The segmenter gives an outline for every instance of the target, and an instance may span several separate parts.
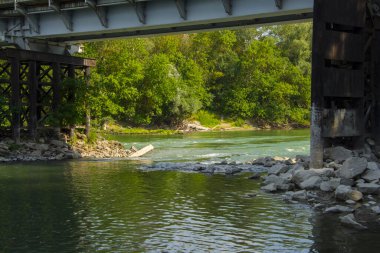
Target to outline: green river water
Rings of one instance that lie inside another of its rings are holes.
[[[297,131],[233,132],[201,133],[177,136],[125,136],[111,137],[130,145],[141,147],[151,142],[157,149],[140,159],[131,161],[121,160],[85,160],[57,162],[0,164],[0,252],[380,252],[380,231],[372,230],[358,232],[343,228],[336,221],[336,217],[323,215],[315,212],[307,205],[285,203],[279,195],[266,194],[259,191],[259,182],[247,179],[247,174],[234,176],[212,175],[167,171],[155,171],[149,172],[139,169],[143,165],[159,162],[199,162],[210,163],[224,160],[246,162],[260,156],[274,155],[290,157],[309,153],[309,137],[306,129]],[[255,198],[243,197],[248,193],[257,193]]]

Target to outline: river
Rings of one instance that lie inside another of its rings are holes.
[[[307,205],[285,203],[279,195],[266,194],[259,191],[259,182],[247,179],[247,174],[234,176],[212,175],[167,171],[157,171],[149,172],[139,169],[143,165],[161,162],[198,162],[211,163],[224,160],[241,162],[248,161],[260,156],[294,156],[298,154],[307,154],[309,149],[308,131],[304,130],[286,131],[196,133],[182,136],[112,136],[128,145],[143,146],[150,143],[156,147],[155,151],[138,160],[86,160],[55,162],[0,164],[0,252],[279,252],[377,252],[380,247],[380,231],[373,230],[358,232],[346,229],[335,222],[336,218],[316,213]],[[255,193],[256,197],[246,197],[250,193]]]

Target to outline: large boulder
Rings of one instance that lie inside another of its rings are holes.
[[[266,192],[275,192],[277,191],[277,187],[274,183],[270,183],[272,184],[269,184],[265,186],[261,187],[261,191],[262,190]]]
[[[370,170],[380,170],[380,165],[378,163],[374,162],[368,162],[367,168]]]
[[[361,174],[366,170],[368,162],[365,158],[353,157],[351,157],[344,162],[342,168],[337,171],[337,175],[342,178],[351,179]]]
[[[380,170],[373,170],[369,169],[360,177],[363,179],[367,182],[372,182],[376,180],[379,180],[380,178]]]
[[[327,148],[325,149],[324,154],[325,158],[340,162],[344,161],[353,156],[352,151],[340,146],[336,146],[338,147]]]
[[[301,189],[310,190],[315,189],[319,189],[322,182],[322,178],[319,176],[313,176],[300,183],[300,187]]]
[[[269,169],[268,170],[268,174],[270,175],[274,174],[275,175],[279,175],[283,173],[285,173],[289,170],[289,166],[284,164],[280,164],[282,163],[278,164],[277,164],[273,166]]]
[[[356,185],[359,191],[366,194],[380,194],[380,185],[372,183],[360,183]]]
[[[320,186],[320,190],[326,192],[331,192],[336,190],[336,189],[340,184],[341,179],[339,178],[331,178],[331,179],[327,181],[323,181]]]
[[[354,190],[349,186],[344,185],[340,185],[336,188],[335,193],[335,198],[341,200],[349,200],[358,201],[362,199],[363,198],[363,194],[360,191]]]
[[[313,170],[299,170],[298,172],[297,170],[293,176],[292,180],[296,185],[300,187],[301,185],[301,183],[314,176],[319,176],[318,173]]]
[[[279,185],[286,184],[290,182],[287,178],[274,175],[270,175],[266,177],[265,178],[263,184],[266,185],[273,183],[277,185]]]

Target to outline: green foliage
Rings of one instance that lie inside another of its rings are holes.
[[[221,122],[215,115],[207,111],[201,110],[200,109],[193,117],[194,119],[200,122],[201,125],[212,128],[220,124]]]
[[[90,104],[93,121],[101,124],[111,119],[133,126],[169,126],[178,125],[192,115],[204,125],[212,127],[220,123],[215,114],[232,119],[242,126],[247,119],[256,123],[279,125],[288,124],[307,125],[309,121],[311,56],[311,23],[304,24],[276,26],[235,30],[227,30],[187,35],[178,35],[139,39],[117,40],[87,43],[85,56],[97,58],[97,67],[93,71],[89,90],[85,88],[86,103]],[[84,113],[83,105],[67,103],[57,117],[60,124],[78,124]],[[80,83],[74,87],[82,87]],[[67,116],[76,115],[72,118]]]

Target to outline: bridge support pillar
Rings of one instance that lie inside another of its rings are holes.
[[[363,148],[365,132],[365,95],[367,70],[366,65],[366,42],[369,36],[366,30],[367,14],[367,0],[314,0],[314,12],[312,76],[311,147],[310,145],[311,159],[310,168],[323,168],[323,152],[325,147],[342,146],[353,149]]]
[[[75,84],[76,69],[88,82],[90,66],[95,66],[95,60],[76,57],[13,49],[3,49],[0,53],[0,139],[3,135],[8,137],[10,132],[13,139],[16,143],[20,143],[21,133],[28,132],[31,139],[35,140],[38,136],[38,129],[41,127],[52,127],[52,123],[45,120],[53,113],[57,113],[63,102],[73,102],[75,99],[75,89],[64,89],[63,85],[66,78],[71,78]],[[64,126],[54,124],[55,130],[59,129]]]

